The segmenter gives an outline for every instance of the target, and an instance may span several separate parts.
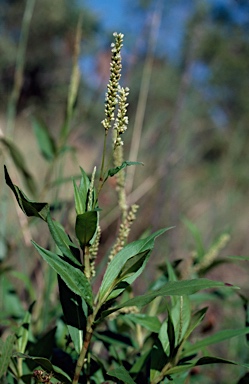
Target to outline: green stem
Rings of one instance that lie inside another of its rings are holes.
[[[101,167],[99,181],[98,189],[97,194],[98,197],[100,191],[103,186],[104,174],[105,160],[106,150],[107,142],[107,138],[108,130],[105,130],[105,132],[103,148],[102,156]]]
[[[93,320],[92,319],[92,317],[89,321],[90,324],[87,327],[86,335],[84,341],[83,346],[80,353],[79,358],[78,358],[75,370],[74,377],[72,384],[78,384],[78,383],[80,376],[88,350],[89,346],[92,336],[93,332],[92,327]]]

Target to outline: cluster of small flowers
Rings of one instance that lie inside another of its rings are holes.
[[[116,138],[114,141],[114,149],[118,146],[123,145],[123,141],[121,139],[120,135],[124,133],[127,129],[128,124],[127,107],[128,107],[127,98],[129,94],[129,89],[128,87],[124,88],[119,86],[118,89],[117,100],[118,98],[118,106],[119,106],[116,119],[115,121],[114,128],[116,131]]]
[[[222,234],[218,240],[209,250],[203,257],[203,258],[199,264],[195,265],[194,270],[196,272],[198,272],[203,269],[206,268],[213,263],[213,262],[218,256],[222,249],[224,249],[230,239],[230,235],[225,233],[226,234]]]
[[[135,204],[131,206],[130,210],[127,215],[127,216],[124,221],[124,222],[121,223],[119,228],[119,232],[116,243],[115,243],[109,256],[109,262],[113,259],[118,252],[123,248],[130,232],[131,227],[136,217],[136,213],[139,207],[139,206]]]
[[[121,63],[121,56],[120,52],[123,45],[123,39],[124,35],[120,33],[119,34],[115,32],[113,35],[115,39],[115,43],[111,43],[112,51],[111,49],[112,55],[110,67],[110,78],[109,82],[107,86],[107,91],[105,99],[105,114],[106,118],[102,122],[103,126],[107,132],[111,126],[111,123],[114,119],[114,113],[117,102],[117,97],[119,82],[121,75],[122,64]]]
[[[134,306],[129,306],[131,307],[124,307],[120,309],[115,312],[112,313],[108,316],[110,320],[114,320],[119,314],[138,314],[139,312],[139,311],[138,307]]]
[[[91,273],[91,277],[94,277],[96,274],[95,265],[95,261],[98,253],[100,238],[101,234],[101,230],[100,226],[98,226],[97,231],[94,242],[90,248],[89,253],[90,251],[90,261]]]

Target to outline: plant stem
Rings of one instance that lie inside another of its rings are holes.
[[[80,353],[79,358],[78,358],[75,370],[74,377],[72,384],[78,384],[79,379],[83,366],[85,359],[93,333],[92,326],[91,326],[93,322],[92,317],[88,320],[89,325],[88,323],[86,334],[84,341],[83,346]]]
[[[107,138],[108,130],[105,130],[105,132],[103,148],[102,156],[101,167],[100,173],[99,182],[97,193],[97,198],[98,196],[100,191],[103,185],[104,177],[104,172],[105,160],[106,152]]]

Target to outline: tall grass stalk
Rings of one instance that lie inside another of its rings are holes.
[[[153,67],[154,53],[158,36],[160,25],[161,18],[162,14],[162,2],[158,1],[152,17],[150,29],[150,33],[149,37],[147,55],[145,61],[142,77],[138,101],[138,104],[135,117],[134,126],[130,150],[129,157],[130,160],[137,161],[140,144],[147,102],[150,85],[151,76]],[[126,188],[128,193],[130,193],[133,187],[135,172],[135,167],[130,167],[127,171],[127,177]]]

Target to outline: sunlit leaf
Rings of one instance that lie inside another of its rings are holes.
[[[118,276],[123,273],[121,272],[123,268],[126,265],[127,261],[137,255],[145,256],[142,254],[148,255],[154,247],[154,242],[157,237],[164,233],[168,229],[162,229],[144,239],[135,241],[131,243],[124,247],[121,251],[117,253],[108,266],[103,279],[100,289],[100,301],[104,302],[120,280]]]
[[[81,266],[81,262],[75,257],[70,248],[70,247],[77,248],[70,240],[64,229],[61,225],[61,224],[52,219],[50,213],[48,213],[47,217],[47,221],[50,232],[56,244],[62,253],[63,256],[65,256],[78,265]]]
[[[39,253],[44,259],[58,274],[72,291],[83,298],[89,306],[92,309],[93,299],[92,289],[88,280],[82,271],[72,266],[65,261],[61,259],[58,255],[50,251],[43,248],[34,242],[32,242]]]
[[[142,307],[148,304],[158,296],[185,295],[190,295],[194,293],[204,289],[222,287],[227,287],[224,283],[202,278],[203,279],[198,279],[168,282],[163,286],[159,289],[152,291],[140,296],[138,296],[124,302],[105,312],[105,316],[121,308],[129,306],[135,306]],[[236,286],[232,288],[237,288]]]

